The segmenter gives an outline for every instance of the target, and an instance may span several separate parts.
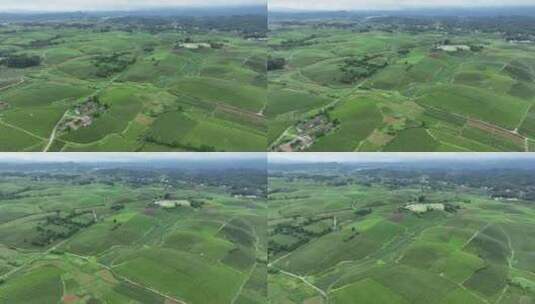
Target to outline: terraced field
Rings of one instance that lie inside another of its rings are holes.
[[[88,173],[77,169],[47,170],[25,173],[1,170],[0,185],[0,303],[149,303],[174,304],[240,303],[244,304],[265,303],[266,292],[266,271],[265,202],[261,197],[261,190],[248,186],[232,185],[214,176],[237,180],[231,174],[214,173],[203,182],[199,177],[206,174],[171,170],[147,169],[148,163],[135,165],[138,169],[119,168]],[[249,169],[240,173],[256,181],[265,172]],[[177,175],[197,175],[192,179],[177,179]],[[248,188],[248,198],[238,194]],[[174,204],[158,204],[163,199]]]
[[[412,170],[407,164],[401,169],[382,164],[379,169],[365,169],[369,165],[342,164],[338,166],[317,164],[274,167],[270,173],[269,184],[269,214],[268,219],[269,249],[268,290],[271,303],[329,303],[333,304],[410,303],[463,303],[484,304],[529,303],[535,300],[535,273],[533,267],[535,208],[533,197],[522,196],[519,189],[532,189],[526,182],[533,174],[521,169],[483,169],[461,174],[462,169],[420,169],[428,164]],[[505,194],[512,179],[520,183],[509,196]],[[470,165],[480,165],[474,159]]]
[[[532,115],[535,98],[535,40],[517,42],[500,31],[486,28],[480,24],[493,25],[511,34],[525,29],[519,25],[505,25],[509,17],[484,17],[464,23],[452,16],[424,17],[413,16],[367,17],[349,13],[344,17],[324,13],[323,17],[277,13],[270,19],[269,57],[272,64],[269,73],[269,95],[267,108],[269,131],[268,141],[271,151],[422,151],[426,152],[507,151],[532,151],[529,141],[534,139]],[[304,121],[313,122],[319,113],[330,114],[330,120],[337,123],[335,129],[317,123],[318,130],[309,131],[300,128]],[[373,104],[378,114],[371,114],[368,104]],[[526,24],[535,24],[533,17],[525,17]],[[476,126],[470,120],[478,121]]]
[[[255,31],[255,24],[265,24],[265,16],[248,16],[242,31],[227,28],[210,20],[200,21],[194,26],[189,21],[153,17],[124,19],[116,17],[89,18],[77,23],[70,19],[41,22],[31,19],[11,23],[0,28],[0,105],[1,151],[219,151],[265,151],[267,127],[262,112],[266,102],[265,42],[259,39],[264,33]],[[40,58],[40,65],[31,67],[2,64],[4,58],[20,58],[16,56]],[[95,102],[104,107],[99,110],[89,109]]]

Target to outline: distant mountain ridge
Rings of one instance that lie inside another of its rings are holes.
[[[60,19],[72,19],[87,18],[110,17],[134,16],[139,17],[152,17],[156,16],[169,17],[177,16],[178,17],[208,17],[223,16],[246,15],[267,15],[267,7],[262,5],[248,5],[246,6],[225,6],[203,7],[178,7],[152,8],[129,10],[113,10],[91,11],[67,11],[63,12],[59,11],[55,12],[45,11],[14,11],[4,12],[0,11],[0,22],[13,21],[30,18],[39,20]]]
[[[414,8],[385,10],[375,9],[334,10],[303,10],[291,9],[269,8],[269,16],[272,18],[288,17],[293,18],[349,18],[357,16],[375,16],[379,15],[390,16],[451,16],[468,17],[501,16],[535,16],[535,4],[532,6],[507,6],[485,7],[456,7]]]

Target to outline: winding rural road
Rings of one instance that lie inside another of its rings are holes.
[[[279,257],[272,262],[268,263],[268,267],[270,267],[277,263],[279,261],[285,258],[290,255],[291,255],[292,252],[288,252],[288,253],[284,255]]]
[[[44,152],[48,152],[54,141],[56,136],[57,130],[62,122],[66,116],[68,112],[68,109],[59,120],[56,124],[52,132],[48,142],[46,146],[43,151]]]
[[[156,294],[163,297],[176,303],[183,304],[187,304],[187,303],[183,301],[163,293],[158,290],[155,289],[134,281],[128,278],[116,273],[112,268],[106,265],[99,262],[95,262],[91,261],[89,257],[66,252],[65,254],[69,256],[71,256],[79,258],[91,263],[95,263],[101,267],[109,271],[116,277],[124,281],[143,289]]]
[[[69,110],[68,108],[60,119],[56,124],[50,136],[47,144],[43,151],[44,152],[48,152],[54,141],[57,133],[57,131],[61,123],[65,118]],[[92,94],[86,97],[81,98],[85,100],[92,97],[96,96],[102,92],[105,89],[113,84],[123,73],[120,73],[113,77],[104,85],[95,90]]]
[[[0,277],[6,280],[12,275],[19,271],[26,266],[40,259],[49,254],[53,251],[55,250],[69,240],[70,239],[65,239],[42,253],[28,260],[22,264],[18,267],[13,269]]]
[[[320,293],[323,298],[327,300],[328,300],[328,296],[327,293],[307,280],[306,279],[305,277],[279,269],[280,273],[282,273],[286,275],[300,280],[310,287],[314,289],[319,293]]]

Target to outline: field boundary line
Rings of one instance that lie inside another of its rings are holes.
[[[8,85],[4,87],[0,88],[0,92],[1,91],[7,90],[11,88],[19,85],[24,83],[26,81],[24,76],[22,76],[20,80],[14,83]]]
[[[486,225],[485,225],[478,230],[474,232],[474,234],[463,244],[462,248],[465,248],[471,241],[477,237],[480,233],[491,225],[491,223],[486,223]]]
[[[233,298],[231,302],[231,304],[234,304],[242,293],[243,289],[250,279],[254,271],[256,270],[258,263],[255,263],[249,272],[248,275],[241,285],[236,294]]]
[[[520,129],[530,112],[533,107],[533,103],[532,105],[528,106],[527,110],[524,114],[516,128],[515,131],[518,131]]]
[[[42,140],[46,140],[46,138],[39,136],[24,129],[6,122],[1,119],[0,120],[0,124],[5,125],[3,126],[9,127],[16,130],[20,131],[26,134],[39,139]]]
[[[453,284],[458,286],[461,289],[467,292],[472,295],[486,304],[490,304],[490,303],[487,299],[473,291],[467,288],[463,285],[465,283],[458,283],[444,276],[439,276],[443,279]]]
[[[65,243],[71,239],[69,238],[60,242],[36,256],[29,259],[24,263],[18,267],[13,269],[10,271],[0,276],[0,278],[2,278],[6,281],[9,277],[18,272],[23,268],[41,259],[52,252]]]
[[[275,264],[281,260],[287,257],[292,254],[292,252],[288,252],[288,253],[276,259],[272,262],[268,263],[268,266],[271,266]]]
[[[99,262],[94,262],[99,266],[111,272],[117,278],[140,288],[142,288],[163,297],[170,300],[183,304],[188,304],[182,300],[173,297],[163,293],[158,290],[153,288],[134,281],[122,275],[115,272],[113,268]],[[89,257],[83,256],[69,252],[64,253],[84,260],[90,263],[92,262]]]
[[[280,272],[286,275],[300,280],[304,283],[310,287],[314,289],[321,294],[321,296],[325,298],[326,299],[328,299],[328,297],[327,293],[318,287],[308,281],[305,277],[292,273],[279,269]]]
[[[506,285],[503,289],[495,303],[495,304],[499,304],[501,301],[503,297],[509,288],[509,285]]]
[[[500,230],[503,232],[507,239],[509,250],[510,248],[510,256],[508,259],[508,264],[509,268],[513,269],[513,264],[515,253],[513,248],[511,239],[508,233],[504,230],[502,226],[500,224]]]
[[[216,234],[220,232],[230,221],[234,219],[234,217],[231,218],[223,223],[218,229],[216,232]]]

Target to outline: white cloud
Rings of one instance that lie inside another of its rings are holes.
[[[535,5],[534,0],[472,0],[468,1],[464,0],[316,0],[312,1],[306,0],[269,0],[269,9],[281,9],[320,10],[356,10],[379,9],[384,9],[388,10],[393,9],[415,8],[426,7],[465,7],[492,6]]]
[[[153,7],[182,6],[193,6],[197,7],[218,6],[245,5],[255,4],[256,5],[265,5],[267,0],[206,0],[204,1],[192,0],[104,0],[0,0],[0,11],[28,10],[33,11],[51,11],[106,10],[129,10]]]

